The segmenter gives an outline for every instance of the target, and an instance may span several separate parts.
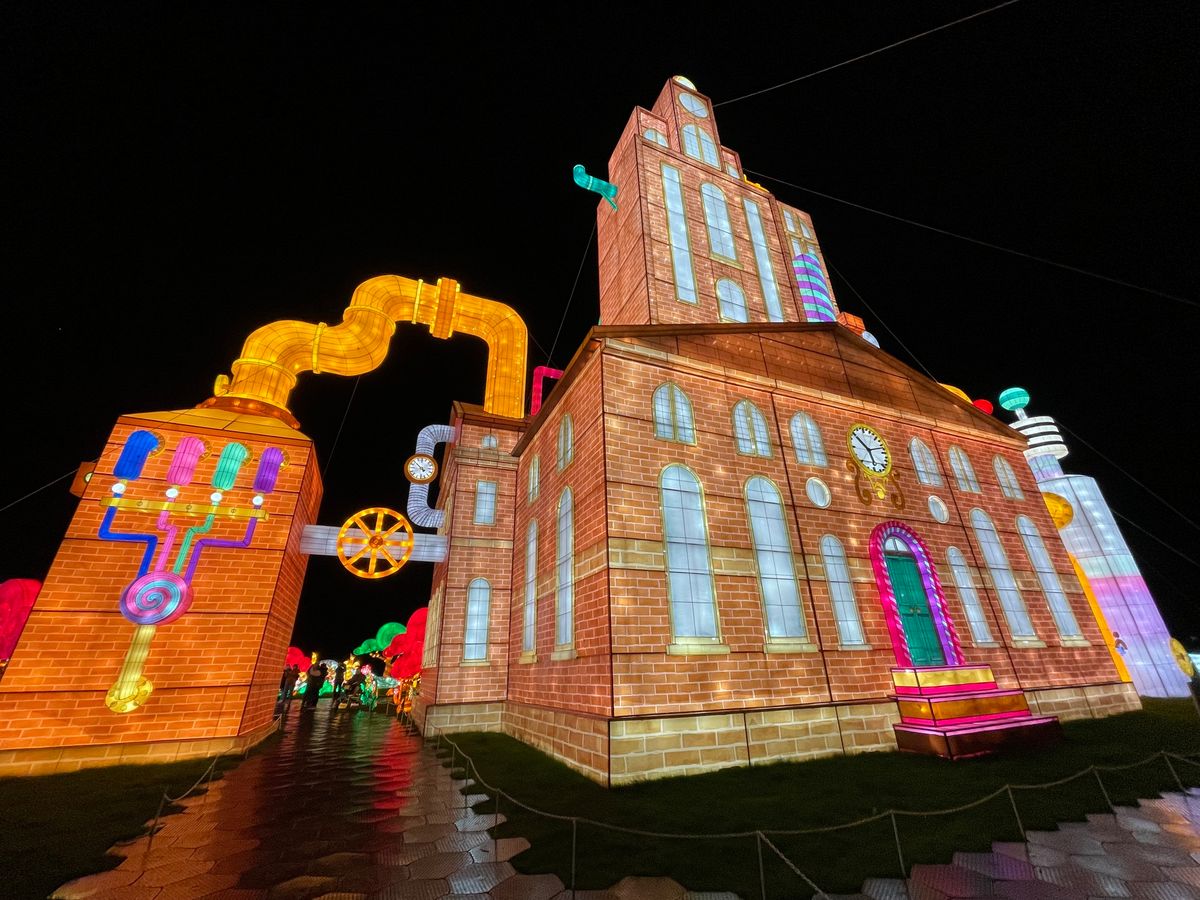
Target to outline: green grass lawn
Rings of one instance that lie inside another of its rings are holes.
[[[0,809],[5,821],[0,833],[0,866],[4,871],[0,896],[16,898],[43,898],[68,880],[116,867],[122,860],[105,854],[115,842],[146,834],[145,823],[154,817],[164,790],[177,797],[194,784],[209,767],[211,758],[164,764],[114,766],[46,776],[0,779]],[[214,777],[238,764],[244,757],[232,756],[219,760]],[[278,736],[273,736],[258,747],[268,746]]]
[[[844,823],[889,809],[929,810],[953,807],[978,799],[1006,784],[1050,782],[1090,766],[1129,763],[1164,749],[1184,753],[1200,752],[1200,720],[1191,701],[1147,701],[1143,711],[1104,719],[1065,723],[1065,742],[1053,749],[956,762],[899,753],[881,753],[743,768],[606,789],[535,750],[505,735],[477,733],[452,736],[474,760],[482,779],[525,804],[553,813],[651,831],[700,834],[820,827]],[[749,899],[761,896],[755,838],[684,840],[627,835],[580,823],[577,834],[577,888],[601,889],[628,875],[669,875],[692,890],[731,890]],[[900,869],[891,821],[884,820],[822,835],[770,837],[789,859],[826,891],[855,892],[867,876],[899,877]],[[905,864],[949,862],[954,852],[988,850],[992,841],[1020,838],[1010,801],[1005,794],[964,812],[929,818],[898,817]],[[512,861],[522,873],[553,872],[570,886],[572,826],[521,810],[502,799],[501,812],[509,819],[495,833],[529,838],[532,848]],[[1052,828],[1056,822],[1082,819],[1086,813],[1109,811],[1095,776],[1089,774],[1057,788],[1017,792],[1016,799],[1026,829]],[[1127,803],[1178,788],[1166,765],[1159,759],[1141,768],[1101,774],[1113,802]],[[812,892],[766,848],[763,859],[769,897],[802,896]],[[1186,785],[1200,785],[1200,766],[1175,763]],[[494,799],[476,806],[478,812],[494,812]]]

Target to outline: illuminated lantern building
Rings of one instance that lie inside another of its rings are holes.
[[[527,329],[511,306],[461,292],[457,283],[381,275],[361,284],[336,325],[283,320],[258,328],[197,409],[123,415],[79,490],[81,500],[0,683],[0,775],[241,751],[273,730],[273,708],[308,556],[335,555],[358,577],[382,578],[409,561],[435,564],[414,718],[425,730],[504,730],[606,784],[748,764],[899,747],[957,757],[1056,737],[1059,719],[1135,710],[1140,702],[1078,577],[1028,465],[1023,435],[882,351],[857,316],[839,309],[811,219],[744,178],[738,155],[721,144],[711,103],[683,78],[669,80],[651,110],[635,109],[609,162],[607,182],[576,168],[576,183],[596,193],[601,325],[591,329],[565,370],[535,369],[534,413],[525,415]],[[359,375],[382,364],[397,326],[407,322],[444,339],[463,333],[485,340],[489,353],[483,404],[454,403],[449,423],[425,426],[403,469],[411,484],[405,518],[386,497],[339,526],[316,524],[322,488],[312,446],[287,406],[301,374]],[[88,658],[91,679],[64,685],[45,658]],[[256,659],[253,671],[207,669],[216,657]]]
[[[422,688],[413,713],[427,730],[503,729],[604,783],[844,752],[905,748],[958,756],[1055,736],[1058,718],[1104,715],[1139,707],[1136,691],[1120,674],[1022,453],[1025,441],[1007,426],[879,349],[858,318],[838,309],[811,219],[743,177],[739,156],[721,143],[711,103],[684,78],[669,81],[651,109],[635,109],[608,164],[609,194],[597,206],[601,317],[533,417],[514,421],[459,403],[440,487],[450,554],[435,570]]]
[[[1111,635],[1140,695],[1154,697],[1189,697],[1188,683],[1172,653],[1170,634],[1099,486],[1092,477],[1064,473],[1059,461],[1069,454],[1055,421],[1049,416],[1028,416],[1025,409],[1029,401],[1028,393],[1017,387],[1001,393],[1000,404],[1017,415],[1012,427],[1028,438],[1027,458],[1041,491],[1066,501],[1069,517],[1059,525],[1062,541],[1081,567],[1111,630]]]

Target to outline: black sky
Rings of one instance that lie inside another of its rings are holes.
[[[667,77],[684,73],[717,103],[855,56],[991,5],[947,2],[727,5],[710,17],[700,4],[528,10],[517,4],[432,11],[413,4],[276,4],[220,11],[213,5],[44,3],[0,12],[3,213],[0,217],[5,346],[0,365],[9,413],[0,480],[0,506],[95,456],[119,413],[189,407],[207,398],[253,328],[279,318],[337,322],[355,285],[374,274],[457,278],[467,291],[513,304],[543,348],[550,349],[592,224],[596,199],[571,184],[575,162],[600,175],[633,106],[651,104]],[[1196,157],[1199,13],[1192,2],[1023,2],[807,81],[716,109],[721,136],[750,170],[978,238],[1198,301]],[[1192,519],[1200,522],[1196,407],[1200,308],[1001,254],[767,182],[781,199],[812,212],[825,253],[871,308],[835,277],[840,305],[863,316],[886,350],[981,398],[1018,383],[1033,393],[1033,412],[1053,415]],[[481,400],[484,345],[465,336],[447,345],[412,327],[399,329],[386,365],[362,378],[332,460],[328,459],[355,380],[304,376],[292,405],[327,469],[321,522],[334,525],[367,505],[404,506],[402,463],[422,425],[445,420],[451,399]],[[327,557],[311,561],[294,640],[335,656],[426,601],[430,567],[413,564],[392,579],[363,584]],[[0,514],[0,578],[44,576],[76,502],[62,483]],[[1097,476],[1114,507],[1188,557],[1200,560],[1199,531],[1074,439],[1067,469]],[[1172,628],[1183,637],[1200,634],[1195,565],[1131,527],[1126,533]],[[552,361],[564,365],[599,312],[594,245]]]

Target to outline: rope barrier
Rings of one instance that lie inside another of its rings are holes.
[[[211,788],[211,781],[214,774],[216,765],[221,757],[217,756],[212,761],[206,770],[193,785],[177,798],[171,798],[165,788],[160,800],[156,814],[149,828],[147,848],[144,858],[149,856],[162,814],[163,810],[167,804],[174,804],[178,803],[193,793],[207,777]]]
[[[903,810],[889,809],[874,815],[835,825],[802,829],[757,829],[750,831],[699,834],[649,831],[581,817],[558,814],[536,808],[517,799],[502,789],[487,782],[480,774],[474,759],[437,728],[437,747],[444,741],[452,747],[452,760],[462,757],[474,782],[496,795],[496,824],[499,825],[499,806],[501,797],[520,809],[551,820],[571,823],[572,835],[571,890],[574,897],[577,869],[578,824],[582,823],[612,832],[659,839],[703,840],[753,837],[755,841],[762,897],[766,899],[766,885],[762,849],[764,843],[781,859],[790,870],[809,885],[817,895],[827,900],[828,896],[766,836],[797,836],[835,832],[888,818],[891,822],[902,878],[908,878],[897,818],[903,816],[923,818],[957,813],[979,806],[1007,793],[1022,838],[1026,831],[1012,791],[1041,789],[1057,787],[1089,774],[1094,775],[1108,807],[1115,812],[1115,807],[1100,775],[1101,771],[1123,771],[1141,767],[1160,759],[1165,761],[1179,789],[1186,793],[1187,789],[1172,764],[1172,758],[1200,767],[1200,752],[1184,755],[1163,750],[1132,763],[1090,766],[1064,778],[1037,784],[1006,784],[980,798],[958,806],[934,810]]]

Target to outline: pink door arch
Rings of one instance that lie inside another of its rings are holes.
[[[884,543],[892,537],[904,543],[913,554],[929,603],[931,616],[948,665],[962,665],[964,660],[958,635],[948,611],[944,595],[927,546],[918,534],[908,525],[899,521],[890,521],[879,524],[872,532],[869,545],[870,557],[897,663],[902,667],[911,667],[913,663],[884,556]]]

